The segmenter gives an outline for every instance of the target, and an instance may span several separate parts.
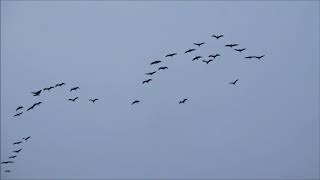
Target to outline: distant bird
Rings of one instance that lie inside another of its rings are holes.
[[[181,101],[179,101],[179,104],[185,103],[188,99],[184,98],[186,99],[184,99]]]
[[[224,36],[225,35],[217,35],[219,36],[215,35],[213,35],[211,36],[217,39],[218,39]]]
[[[146,79],[148,80],[145,80],[141,83],[143,84],[148,83],[153,80],[151,79]]]
[[[139,100],[136,100],[132,102],[131,105],[133,105],[140,102]]]
[[[164,70],[169,68],[165,66],[164,66],[160,67],[159,66],[158,70]]]
[[[32,96],[39,96],[42,90],[38,90],[40,91],[32,92],[30,92],[34,95]]]
[[[208,64],[214,60],[210,59],[207,61],[204,60],[202,61]]]
[[[12,171],[8,170],[3,171],[6,173],[10,173]]]
[[[255,56],[247,56],[244,58],[248,59],[255,58]]]
[[[185,55],[187,53],[192,53],[190,52],[197,50],[195,49],[187,49],[189,50],[185,51]]]
[[[72,91],[78,90],[76,89],[81,89],[78,87],[74,87],[70,89],[70,93]]]
[[[18,141],[18,142],[13,143],[13,145],[17,145],[22,143],[22,141]]]
[[[240,52],[240,53],[245,50],[247,49],[245,48],[241,48],[243,49],[233,49],[236,51]]]
[[[23,106],[20,106],[16,108],[16,112],[17,111],[23,108]]]
[[[238,46],[238,44],[228,44],[224,46],[226,47],[230,47],[231,48],[235,46]]]
[[[92,101],[93,104],[96,100],[99,100],[96,98],[94,99],[89,99],[89,101]]]
[[[16,114],[15,113],[14,117],[20,116],[23,112],[21,112]]]
[[[52,86],[48,88],[44,88],[43,91],[47,90],[48,91],[49,91],[55,87]]]
[[[1,164],[5,164],[14,163],[13,161],[5,161],[1,162]]]
[[[16,155],[12,156],[10,156],[9,159],[12,159],[16,157]]]
[[[197,60],[203,57],[201,56],[197,56],[195,57],[194,57],[192,61]]]
[[[41,101],[34,104],[35,105],[40,105],[42,102]]]
[[[158,61],[154,61],[149,64],[151,65],[161,63],[161,61],[157,60]]]
[[[25,138],[22,138],[26,141],[30,138],[32,137],[30,136],[29,136]]]
[[[236,84],[239,79],[237,79],[233,82],[228,83],[231,84],[236,85]]]
[[[78,97],[74,97],[76,98],[70,99],[67,100],[71,101],[76,102],[74,101],[78,99]]]
[[[57,87],[59,86],[60,87],[66,84],[64,83],[59,83],[54,86]]]
[[[20,150],[18,150],[12,152],[18,153],[23,149],[18,149]]]
[[[215,54],[207,56],[209,57],[213,57],[214,59],[219,56],[221,55],[219,54]]]
[[[170,53],[172,54],[168,54],[164,57],[172,57],[178,54],[176,53]]]
[[[199,47],[204,44],[206,43],[204,42],[200,43],[192,43],[195,45],[199,46]]]
[[[259,59],[259,60],[265,56],[266,55],[261,55],[263,56],[255,56],[255,58]]]
[[[157,72],[155,71],[151,72],[145,74],[147,75],[152,75]]]
[[[26,110],[27,111],[31,110],[32,109],[37,105],[35,104],[34,103],[31,107]]]

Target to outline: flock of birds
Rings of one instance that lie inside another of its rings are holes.
[[[208,56],[208,60],[205,60],[204,57],[198,55],[193,58],[192,57],[192,61],[197,61],[202,60],[202,62],[208,64],[212,62],[217,58],[221,56],[220,54],[209,54]],[[40,96],[41,93],[45,91],[49,91],[52,89],[66,85],[67,84],[62,82],[50,87],[44,88],[40,90],[33,92],[31,92],[33,96]],[[1,162],[2,165],[11,164],[15,162],[13,161],[22,150],[22,147],[17,150],[11,152],[15,154],[8,157],[9,160]],[[145,73],[148,77],[152,77],[153,75],[159,71],[163,71],[169,68],[166,66],[158,66],[155,71]],[[229,47],[235,50],[236,51],[241,53],[247,49],[245,48],[233,48],[239,46],[239,44],[226,44],[225,47]],[[18,106],[16,109],[16,113],[12,116],[14,117],[22,116],[24,107],[23,106]],[[31,106],[26,109],[26,111],[29,111],[34,109],[36,107],[43,103],[40,101],[38,101]],[[21,138],[25,141],[18,141],[13,143],[14,146],[18,146],[26,141],[31,138],[31,136],[27,136],[29,137]],[[243,57],[246,59],[250,59],[254,58],[259,60],[265,56],[266,55],[262,55],[260,56],[247,56]],[[155,66],[162,63],[163,62],[159,60],[155,60],[150,63],[151,66]],[[174,52],[175,53],[170,53],[166,55],[165,54],[165,58],[171,58],[178,55],[178,53]],[[196,48],[190,48],[183,53],[186,54],[190,54],[197,50]],[[147,78],[146,80],[142,81],[142,84],[147,84],[151,82],[153,78]],[[73,102],[75,102],[80,98],[78,96],[71,98],[67,99],[67,100]],[[205,44],[205,42],[200,42],[202,43],[194,43],[192,44],[196,46],[199,48]],[[188,99],[189,98],[184,98],[177,103],[179,104],[185,104]],[[211,36],[217,40],[223,37],[225,35],[213,35]],[[240,79],[236,79],[233,81],[228,83],[231,85],[234,85],[234,87],[239,80]],[[132,100],[131,105],[134,105],[140,103],[141,101],[137,99],[133,101]],[[79,89],[81,89],[77,86],[70,89],[70,93]],[[95,101],[100,100],[96,98],[92,99],[89,99],[90,102],[95,103]],[[4,172],[10,174],[11,170],[6,168]]]

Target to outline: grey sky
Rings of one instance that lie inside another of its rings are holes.
[[[250,1],[232,2],[91,2],[1,2],[1,161],[5,161],[19,146],[15,147],[11,144],[25,136],[33,136],[29,141],[20,145],[23,149],[12,165],[1,165],[1,179],[132,178],[285,178],[320,179],[319,168],[319,1],[301,2],[256,2]],[[152,71],[158,66],[149,66],[150,61],[160,59],[169,69],[155,74],[150,85],[141,85],[142,81],[148,78],[144,73]],[[15,108],[21,105],[27,107],[40,100],[42,105],[29,112],[24,112],[21,117],[13,118]],[[44,93],[39,97],[33,97],[29,92],[53,85],[64,81],[67,85]],[[207,56],[212,53],[221,53],[213,64],[191,61],[195,55]],[[239,43],[239,47],[248,48],[242,54],[223,46],[228,43]],[[184,55],[183,51],[194,47],[193,42],[207,42],[192,54]],[[267,55],[261,60],[244,60],[244,55]],[[78,103],[67,102],[67,98],[79,96]],[[177,52],[178,56],[164,59],[166,53]],[[211,38],[211,34],[221,34],[225,36],[218,40]],[[241,79],[235,87],[227,83],[237,78]],[[129,103],[138,98],[142,102],[132,107]],[[80,85],[80,90],[70,93],[69,88]],[[182,98],[189,98],[185,105],[177,104]],[[88,98],[100,98],[95,104],[89,103]],[[5,175],[3,167],[10,167],[11,173]]]

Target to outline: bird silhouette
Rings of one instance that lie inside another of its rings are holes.
[[[20,116],[23,112],[21,112],[16,114],[15,113],[14,117]]]
[[[203,57],[201,56],[197,56],[195,57],[194,57],[192,61],[198,60],[199,59]]]
[[[152,62],[151,61],[150,65],[161,63],[161,61],[157,60]]]
[[[18,153],[23,149],[18,149],[20,150],[18,150],[12,152]]]
[[[8,170],[3,171],[6,173],[10,173],[12,171]]]
[[[34,104],[35,105],[40,105],[42,102],[41,101]]]
[[[140,102],[139,100],[136,100],[132,102],[131,105],[133,105]]]
[[[148,80],[145,80],[141,83],[143,84],[148,83],[153,80],[151,79],[146,79]]]
[[[20,106],[16,108],[16,112],[17,111],[23,108],[23,106]]]
[[[255,58],[255,56],[247,56],[244,58],[248,59]]]
[[[5,161],[1,162],[1,164],[5,164],[14,163],[14,161]]]
[[[245,48],[241,48],[243,49],[233,49],[236,51],[241,52],[247,49]]]
[[[204,44],[206,43],[204,42],[200,43],[193,43],[193,44],[198,46],[199,47]]]
[[[192,53],[190,52],[197,50],[195,49],[189,49],[183,53],[187,54],[185,53]]]
[[[215,54],[207,56],[209,57],[213,57],[214,59],[219,56],[221,55],[219,54]]]
[[[265,56],[266,55],[261,55],[263,56],[255,56],[255,58],[259,59],[259,60]]]
[[[13,145],[17,145],[22,143],[22,141],[18,141],[18,142],[13,143]]]
[[[76,102],[75,101],[79,98],[77,97],[76,97],[72,99],[67,99],[70,101]]]
[[[44,88],[43,91],[47,90],[48,91],[49,91],[55,87],[52,86],[48,88]]]
[[[176,53],[170,53],[172,54],[168,54],[164,57],[172,57],[178,54]]]
[[[10,156],[9,159],[13,159],[17,156],[15,154],[14,156]]]
[[[66,84],[64,83],[59,83],[54,86],[57,87],[59,86],[60,87]]]
[[[231,84],[236,85],[236,84],[239,79],[237,79],[233,82],[228,83]]]
[[[204,60],[202,61],[208,64],[214,60],[210,59],[207,61]]]
[[[70,89],[70,93],[72,91],[78,90],[76,89],[81,89],[78,87],[74,87]]]
[[[32,137],[30,136],[29,136],[25,138],[22,138],[26,141],[30,138]]]
[[[148,75],[152,75],[157,72],[155,71],[152,72],[146,73],[144,74]]]
[[[28,111],[32,109],[37,105],[35,104],[34,104],[25,111]]]
[[[93,104],[96,100],[100,100],[96,98],[94,99],[89,99],[89,101],[92,101]]]
[[[224,46],[226,47],[230,47],[231,48],[235,46],[238,46],[238,44],[228,44]]]
[[[179,104],[185,103],[188,99],[184,98],[186,99],[184,99],[181,101],[179,101]]]
[[[158,70],[159,71],[160,70],[164,70],[169,68],[165,66],[161,66],[163,67],[159,67]]]
[[[32,92],[30,92],[34,95],[32,96],[39,96],[42,90],[38,90],[40,91]]]
[[[213,35],[211,36],[217,39],[218,39],[224,36],[225,35],[217,35],[219,36],[215,35]]]

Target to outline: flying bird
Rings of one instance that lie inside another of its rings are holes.
[[[217,39],[218,39],[224,36],[225,35],[217,35],[219,36],[215,35],[213,35],[211,36]]]
[[[44,88],[43,91],[47,90],[48,91],[49,91],[55,87],[52,86],[48,88]]]
[[[159,66],[158,70],[164,70],[169,68],[165,66],[164,66],[160,67]]]
[[[157,60],[158,61],[154,61],[149,64],[151,65],[161,63],[161,61]]]
[[[67,100],[71,101],[76,102],[74,101],[78,99],[78,97],[74,97],[76,98],[70,99]]]
[[[148,83],[153,80],[151,79],[146,79],[148,80],[145,80],[141,83],[143,84]]]
[[[192,53],[190,52],[197,50],[195,49],[187,49],[189,50],[185,51],[185,55],[187,53]]]
[[[23,106],[20,106],[16,108],[16,112],[17,111],[23,108]]]
[[[214,59],[219,56],[221,55],[219,54],[215,54],[207,56],[209,57],[213,57]]]
[[[74,87],[70,89],[70,93],[72,91],[78,90],[76,89],[81,89],[78,87]]]
[[[20,150],[18,150],[12,152],[18,153],[23,149],[18,149]]]
[[[34,104],[36,107],[36,105],[40,105],[42,102],[41,101]]]
[[[20,116],[23,112],[21,112],[16,114],[15,113],[14,117]]]
[[[155,71],[152,72],[146,73],[144,74],[148,75],[152,75],[157,72]]]
[[[16,157],[16,155],[12,156],[10,156],[9,159],[12,159]]]
[[[6,173],[10,173],[12,171],[8,170],[3,171]]]
[[[194,57],[192,61],[197,60],[203,57],[201,56],[197,56],[195,57]]]
[[[66,84],[64,83],[59,83],[54,86],[57,87],[59,86],[60,87]]]
[[[245,48],[241,48],[243,49],[233,49],[236,51],[240,52],[240,53],[245,50],[247,49]]]
[[[14,163],[13,161],[5,161],[1,162],[1,164],[5,164]]]
[[[247,56],[244,58],[248,59],[255,58],[255,56]]]
[[[26,141],[30,138],[32,137],[30,136],[29,136],[25,138],[22,138]]]
[[[204,60],[202,61],[208,64],[214,60],[210,59],[207,61]]]
[[[233,82],[228,83],[231,84],[236,85],[236,84],[239,79],[237,79]]]
[[[192,43],[195,45],[199,46],[199,47],[204,44],[206,43],[204,42],[200,43]]]
[[[178,54],[176,53],[170,53],[172,54],[168,54],[164,57],[172,57]]]
[[[37,105],[35,104],[34,103],[31,107],[26,110],[27,111],[31,110],[32,109]]]
[[[13,143],[13,145],[17,145],[22,143],[22,141],[18,141],[18,142]]]
[[[42,90],[38,90],[40,91],[32,92],[30,92],[34,95],[32,96],[39,96]]]
[[[132,102],[131,105],[133,105],[140,102],[139,100],[136,100]]]
[[[181,101],[179,101],[179,104],[185,103],[188,99],[184,98],[186,99],[184,99]]]
[[[96,98],[94,99],[89,99],[89,101],[92,101],[93,104],[96,100],[99,100]]]
[[[238,46],[238,44],[228,44],[224,46],[226,47],[230,47],[231,48],[235,46]]]
[[[255,56],[255,58],[259,59],[259,60],[265,56],[266,55],[261,55],[263,56]]]

